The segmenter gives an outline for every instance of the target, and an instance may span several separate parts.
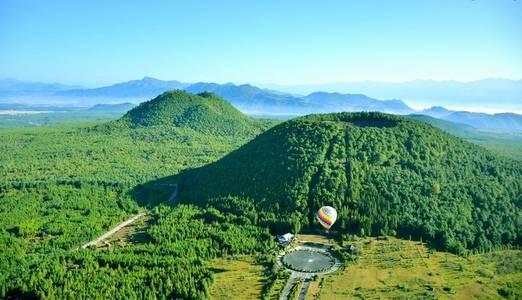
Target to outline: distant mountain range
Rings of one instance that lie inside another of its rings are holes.
[[[175,81],[165,81],[145,76],[142,80],[134,80],[103,87],[88,89],[58,84],[28,83],[15,80],[0,80],[0,97],[6,97],[27,96],[36,97],[40,96],[51,97],[65,101],[69,100],[73,103],[82,103],[86,106],[103,103],[133,102],[138,103],[152,98],[168,90],[183,89],[192,93],[211,92],[227,100],[233,105],[244,113],[262,115],[300,115],[314,113],[369,111],[376,111],[404,115],[413,113],[426,115],[448,121],[465,124],[483,130],[522,131],[522,116],[512,113],[490,114],[450,110],[440,106],[436,106],[422,111],[416,111],[399,99],[380,100],[361,94],[330,92],[313,92],[303,96],[292,94],[270,89],[261,88],[248,84],[237,85],[230,83],[222,84],[201,82],[192,84]],[[398,85],[405,87],[411,92],[424,93],[432,92],[432,97],[445,97],[444,93],[448,92],[448,86],[453,86],[454,90],[460,93],[469,88],[475,87],[478,91],[484,91],[486,85],[490,87],[488,94],[501,90],[515,98],[518,90],[519,81],[485,80],[480,83],[467,84],[465,90],[459,82],[444,82],[418,81],[407,84],[380,84],[373,82],[366,83],[369,92],[373,93],[372,87],[381,92],[387,88],[392,95]],[[478,94],[470,92],[469,96]],[[346,88],[347,84],[340,87]],[[358,91],[356,86],[353,90]]]
[[[407,114],[415,111],[399,100],[388,100],[382,101],[358,94],[346,94],[318,92],[302,97],[267,89],[262,89],[248,84],[238,85],[230,83],[225,84],[207,83],[200,82],[192,84],[175,81],[165,81],[145,76],[142,80],[134,80],[109,86],[90,89],[69,89],[65,86],[54,87],[54,85],[42,86],[40,90],[31,87],[34,83],[26,83],[28,89],[24,96],[31,96],[35,97],[39,95],[52,96],[59,98],[93,98],[113,102],[118,99],[133,100],[138,103],[152,98],[168,90],[183,89],[192,93],[199,93],[208,91],[228,100],[232,104],[244,112],[252,114],[274,114],[297,115],[319,112],[364,111],[379,111],[398,114]],[[17,94],[7,93],[10,87],[9,83],[5,82],[5,95],[16,96]],[[23,84],[19,84],[16,90],[23,90]],[[0,86],[0,96],[2,91]]]
[[[200,83],[191,84],[185,90],[192,93],[200,93],[206,91],[211,92],[227,100],[238,109],[246,113],[261,114],[271,114],[275,113],[288,114],[302,114],[313,110],[312,106],[300,99],[288,94],[270,91],[261,89],[248,84],[240,85],[235,85],[231,83],[224,84],[206,83]]]
[[[320,112],[363,111],[376,111],[400,114],[408,114],[414,112],[414,110],[406,105],[403,101],[395,99],[389,100],[377,100],[362,94],[348,94],[319,92],[315,92],[301,98],[315,105],[324,109]]]
[[[468,125],[476,129],[487,130],[514,131],[522,131],[522,115],[511,113],[505,113],[491,114],[449,110],[443,107],[437,106],[422,111],[419,113],[436,118],[457,123],[460,123]]]
[[[351,111],[378,111],[399,114],[406,114],[415,111],[399,100],[381,100],[373,99],[364,95],[316,92],[303,97],[299,97],[292,95],[270,90],[259,88],[248,84],[240,85],[235,85],[230,83],[222,85],[211,83],[197,83],[187,87],[186,90],[193,93],[199,93],[205,91],[210,91],[228,100],[236,107],[244,112],[252,114],[302,114],[332,112]]]
[[[50,83],[52,84],[37,82],[26,82],[13,79],[5,79],[0,81],[0,97],[8,97],[31,96],[50,96],[54,95],[59,92],[74,89],[78,89],[82,87],[78,86],[67,85],[56,83]]]
[[[448,81],[420,80],[394,83],[370,81],[303,85],[262,85],[262,87],[274,89],[289,93],[306,94],[319,90],[333,92],[361,93],[376,98],[393,98],[402,99],[411,105],[425,106],[432,105],[438,105],[468,108],[492,109],[508,111],[522,111],[522,80],[496,79],[484,79],[470,82]]]
[[[174,81],[165,81],[149,77],[145,77],[140,80],[134,80],[116,84],[110,86],[90,89],[83,89],[63,90],[56,93],[57,96],[91,97],[116,98],[147,98],[154,97],[168,90],[182,89],[188,86],[189,84],[184,83],[173,80]]]

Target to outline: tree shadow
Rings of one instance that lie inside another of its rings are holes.
[[[213,267],[209,269],[214,273],[220,273],[228,271],[227,269],[221,268],[217,268]]]
[[[129,191],[129,195],[135,200],[140,207],[144,207],[150,209],[162,203],[167,205],[176,203],[181,179],[181,175],[177,174],[178,175],[169,176],[157,179],[140,184],[134,187]]]
[[[5,299],[40,299],[36,293],[37,292],[31,291],[24,291],[18,288],[10,290],[9,290],[5,296]]]

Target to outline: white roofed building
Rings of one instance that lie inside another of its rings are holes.
[[[287,243],[292,241],[295,240],[295,235],[294,235],[290,233],[287,233],[280,236],[278,236],[278,239],[279,243]]]

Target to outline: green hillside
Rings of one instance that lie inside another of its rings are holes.
[[[259,125],[236,109],[225,100],[211,93],[204,92],[196,95],[179,90],[175,90],[166,92],[151,100],[143,103],[131,110],[115,123],[126,125],[132,128],[147,127],[170,127],[189,128],[204,134],[235,135],[243,135],[250,132]]]
[[[141,197],[133,191],[136,185],[214,161],[252,139],[274,122],[249,119],[219,99],[207,94],[202,97],[181,92],[164,93],[163,95],[132,111],[122,119],[103,124],[64,126],[49,128],[0,129],[0,194],[0,299],[154,299],[158,298],[179,299],[204,299],[212,278],[212,271],[202,263],[212,258],[235,254],[252,254],[266,251],[273,241],[266,229],[244,223],[241,216],[225,215],[211,209],[207,210],[169,203],[150,209],[153,205],[165,202],[173,193],[173,184],[156,186],[150,199]],[[141,212],[148,211],[150,219],[140,238],[131,238],[131,245],[110,245],[110,251],[99,251],[95,249],[76,249],[81,245],[101,235],[119,223]]]
[[[483,251],[506,245],[520,245],[522,241],[520,222],[522,203],[522,163],[498,158],[482,148],[445,133],[425,123],[401,117],[378,113],[340,113],[308,116],[288,121],[269,130],[247,144],[216,162],[201,168],[185,172],[181,195],[184,201],[206,206],[213,206],[225,211],[240,212],[259,224],[268,226],[275,232],[318,227],[314,219],[314,213],[321,205],[332,205],[338,209],[339,219],[331,230],[362,235],[396,234],[403,237],[422,238],[437,247],[459,253],[469,249]]]

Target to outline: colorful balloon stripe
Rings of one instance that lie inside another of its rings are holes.
[[[331,218],[324,213],[324,212],[320,210],[319,212],[319,216],[320,220],[321,220],[330,225],[333,223]]]
[[[323,206],[318,210],[317,214],[317,218],[322,227],[326,230],[330,230],[329,229],[335,222],[337,218],[337,214],[336,210],[332,207],[328,206]]]

